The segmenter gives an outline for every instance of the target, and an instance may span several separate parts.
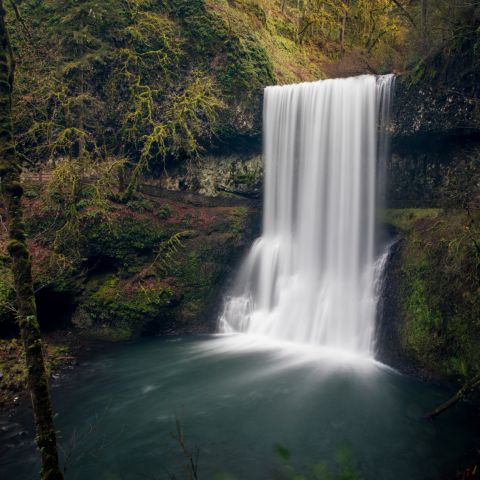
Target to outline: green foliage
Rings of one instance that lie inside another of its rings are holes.
[[[127,157],[131,166],[138,165],[133,174],[133,183],[148,165],[161,165],[165,160],[195,157],[215,133],[222,114],[222,128],[235,121],[234,115],[225,111],[225,97],[235,104],[274,81],[271,63],[266,52],[259,44],[254,34],[238,35],[220,17],[206,8],[203,1],[188,1],[174,0],[166,2],[116,1],[97,2],[90,0],[84,2],[51,0],[40,3],[34,0],[27,0],[19,6],[27,23],[35,23],[30,41],[16,31],[14,43],[22,58],[17,74],[16,105],[16,122],[19,154],[30,162],[57,162],[60,157],[76,162],[84,158],[98,165],[112,156]],[[28,46],[33,41],[42,52],[41,57]]]
[[[390,71],[392,60],[399,55],[397,51],[399,41],[405,28],[405,22],[403,16],[399,13],[397,4],[389,0],[352,0],[347,2],[343,0],[303,0],[298,2],[282,0],[283,12],[290,20],[290,28],[286,29],[285,24],[281,27],[283,32],[290,31],[290,36],[298,43],[308,46],[315,46],[319,48],[332,59],[339,59],[347,52],[355,52],[360,56],[368,56],[371,63],[390,64]]]
[[[15,301],[15,295],[13,281],[13,275],[9,266],[2,266],[0,263],[0,327],[7,327],[13,324],[16,312]]]
[[[0,378],[0,407],[11,407],[14,402],[14,398],[26,390],[27,386],[27,370],[25,364],[25,358],[23,346],[20,340],[15,338],[11,339],[0,339],[0,371],[2,374]],[[44,345],[45,356],[47,373],[50,374],[71,361],[68,348],[64,345],[55,345],[50,343]]]
[[[180,250],[184,248],[183,238],[187,238],[191,235],[191,231],[183,231],[174,234],[165,241],[161,242],[157,250],[157,254],[153,263],[152,266],[157,272],[167,274],[178,259],[178,254]]]
[[[49,179],[48,187],[38,198],[28,201],[35,208],[28,208],[27,224],[36,288],[48,287],[51,292],[68,294],[78,306],[74,315],[74,323],[93,336],[111,340],[123,340],[141,334],[146,328],[161,329],[164,322],[177,320],[177,328],[182,325],[187,328],[203,321],[205,312],[216,295],[218,283],[236,252],[236,246],[244,234],[244,227],[248,212],[244,207],[194,207],[174,201],[170,204],[158,203],[156,199],[137,196],[126,205],[120,205],[107,197],[102,208],[96,207],[92,201],[94,194],[90,186],[81,189],[76,211],[79,237],[77,243],[64,243],[61,251],[54,240],[71,213],[61,207],[70,189],[67,175],[65,182]],[[0,293],[7,292],[13,293],[13,289],[0,281]],[[66,188],[67,193],[55,194],[54,184]]]
[[[213,68],[224,93],[233,98],[243,94],[247,96],[269,84],[274,83],[274,77],[272,65],[267,53],[253,32],[239,34],[232,24],[227,24],[222,17],[206,7],[204,0],[171,0],[170,4],[172,13],[184,27],[188,37],[192,56],[200,58],[204,68]],[[256,14],[261,11],[257,5]],[[255,5],[254,1],[249,3]]]
[[[123,161],[115,159],[106,159],[102,161],[93,161],[90,156],[86,155],[74,161],[66,159],[58,163],[56,167],[52,170],[44,192],[42,198],[46,211],[56,219],[53,228],[53,244],[54,252],[66,261],[76,262],[81,255],[82,243],[82,221],[84,216],[101,216],[106,223],[108,221],[109,197],[113,195],[119,169],[123,167]]]
[[[89,223],[83,225],[83,232],[85,236],[88,247],[88,256],[108,258],[120,267],[127,269],[138,261],[138,255],[153,251],[159,243],[163,241],[165,237],[165,232],[161,227],[148,220],[144,220],[134,217],[125,217],[118,221],[113,221],[109,223],[104,222],[101,216],[92,217]]]
[[[223,103],[219,98],[219,92],[211,78],[198,72],[193,72],[188,81],[188,86],[181,92],[172,95],[168,104],[161,114],[162,120],[157,123],[153,117],[143,117],[142,121],[150,122],[150,131],[144,138],[144,142],[141,156],[148,159],[157,156],[165,158],[168,153],[177,157],[181,155],[194,156],[198,154],[199,148],[198,138],[213,133],[217,125],[218,119],[218,111],[223,107]]]
[[[290,458],[290,452],[285,445],[279,443],[275,445],[275,452],[278,457],[282,460],[287,462]]]
[[[400,231],[408,231],[412,229],[418,219],[435,218],[441,213],[441,210],[433,208],[429,209],[424,209],[410,208],[408,209],[388,209],[383,214],[383,220],[388,224],[394,227]]]
[[[274,78],[272,66],[267,53],[264,49],[259,46],[257,37],[253,33],[240,38],[235,48],[227,51],[227,65],[225,70],[219,77],[221,82],[225,85],[227,94],[232,95],[238,95],[238,92],[244,91],[248,93],[253,93],[260,90],[265,86],[274,83]]]
[[[129,201],[127,205],[130,208],[134,211],[139,211],[152,212],[155,208],[152,202],[145,198],[139,198],[133,199]]]
[[[317,80],[324,76],[319,61],[325,58],[322,52],[314,46],[304,46],[296,42],[297,19],[281,12],[280,5],[275,2],[259,0],[239,0],[232,2],[225,0],[205,0],[205,7],[227,26],[227,31],[230,36],[222,45],[213,51],[215,68],[219,70],[219,77],[223,79],[226,87],[235,97],[237,89],[249,83],[244,72],[252,72],[251,87],[246,90],[245,99],[239,99],[240,105],[250,98],[248,92],[253,95],[266,85],[276,83],[297,82],[303,80]],[[238,81],[234,75],[239,75]]]
[[[462,2],[452,6],[445,0],[430,0],[425,29],[419,2],[393,2],[389,0],[294,0],[166,0],[159,2],[124,0],[93,1],[24,0],[19,7],[33,38],[27,39],[20,28],[12,34],[19,59],[15,104],[18,151],[29,162],[55,161],[60,157],[76,158],[87,154],[97,161],[114,156],[127,157],[131,168],[139,165],[134,177],[149,166],[161,168],[165,160],[181,161],[196,155],[218,133],[225,135],[240,129],[255,97],[267,84],[322,78],[321,64],[326,55],[336,58],[349,51],[356,52],[381,71],[404,69],[405,59],[410,63],[413,80],[438,77],[441,72],[470,71],[479,63],[478,5]]]
[[[28,185],[28,186],[24,184],[24,192],[23,194],[26,198],[33,199],[38,197],[40,192],[39,193],[39,189],[34,185]]]
[[[461,84],[466,78],[471,80],[472,72],[475,77],[480,63],[479,49],[480,5],[476,2],[451,2],[447,0],[429,0],[427,10],[423,12],[419,2],[412,5],[409,10],[412,18],[415,23],[415,28],[411,28],[410,35],[406,42],[406,49],[408,53],[408,64],[407,79],[412,86],[420,82],[438,84],[445,82],[452,84]]]
[[[228,217],[229,222],[228,233],[229,233],[237,237],[241,235],[244,231],[247,223],[248,217],[248,209],[245,207],[237,207],[233,209]]]
[[[156,213],[157,218],[161,219],[165,219],[170,217],[171,213],[171,209],[170,205],[166,204],[165,204],[156,209],[155,215]]]
[[[8,340],[1,339],[0,342],[0,370],[2,374],[0,385],[0,407],[6,404],[11,405],[13,395],[26,387],[27,380],[26,375],[25,360],[23,348],[20,341],[16,339]]]
[[[20,340],[15,339],[0,339],[0,407],[10,407],[14,402],[14,398],[27,388],[27,369],[25,363],[25,356],[23,346]],[[47,352],[49,362],[47,365],[49,372],[54,364],[58,363],[58,357],[54,347],[48,346]]]
[[[289,450],[283,444],[275,444],[275,452],[277,456],[284,464],[284,475],[280,478],[286,478],[290,480],[358,480],[361,478],[357,469],[355,466],[353,457],[349,448],[341,448],[337,450],[335,458],[336,465],[333,469],[322,463],[314,465],[305,469],[300,473],[288,463],[292,456]]]
[[[308,0],[299,4],[298,8],[299,24],[297,35],[300,42],[304,41],[307,37],[324,44],[338,39],[343,20],[348,13],[348,8],[347,4],[340,0],[328,0],[324,1],[314,0]]]
[[[480,260],[476,243],[480,239],[478,229],[478,211],[472,219],[466,212],[454,211],[444,211],[432,216],[423,217],[419,215],[409,228],[402,246],[401,299],[401,305],[404,321],[400,328],[400,335],[403,343],[423,365],[434,372],[468,379],[477,373],[480,365],[480,353],[477,347],[480,340]]]
[[[203,247],[186,253],[182,260],[172,265],[170,271],[178,278],[178,282],[181,286],[184,293],[184,300],[185,304],[183,309],[182,316],[184,319],[191,320],[195,319],[202,311],[204,307],[206,299],[210,299],[218,277],[218,268],[212,261],[213,251],[204,244]]]
[[[169,287],[154,280],[134,282],[130,280],[121,280],[117,275],[110,275],[103,279],[93,279],[88,286],[89,296],[76,313],[73,320],[78,327],[89,330],[92,335],[110,340],[120,341],[129,339],[142,333],[143,327],[149,322],[161,315],[161,310],[170,304],[173,296],[173,290]]]
[[[413,265],[405,264],[402,271],[403,275],[404,288],[403,293],[404,297],[403,306],[406,317],[405,327],[403,330],[403,341],[419,355],[429,360],[433,364],[435,351],[439,346],[439,339],[442,325],[440,312],[437,305],[431,306],[427,288],[424,278],[425,275],[426,263],[417,264],[417,259]]]

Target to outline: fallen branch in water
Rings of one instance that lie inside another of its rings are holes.
[[[457,393],[444,403],[428,414],[427,418],[433,419],[455,405],[460,401],[464,399],[467,395],[471,393],[475,390],[480,387],[480,374],[479,374],[464,385]]]

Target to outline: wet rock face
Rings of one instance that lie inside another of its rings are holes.
[[[178,166],[174,169],[169,170],[168,175],[164,175],[157,180],[158,186],[169,190],[180,191],[187,190],[211,197],[228,194],[250,198],[260,198],[262,193],[263,163],[262,156],[258,154],[243,155],[238,153],[229,155],[207,156]]]
[[[386,186],[388,208],[421,208],[444,207],[457,192],[451,191],[463,184],[466,190],[476,188],[474,183],[465,178],[469,170],[472,174],[480,172],[480,143],[469,137],[453,137],[437,138],[409,139],[398,145],[388,160]]]
[[[480,171],[480,100],[475,86],[435,86],[423,84],[408,86],[404,80],[398,79],[396,87],[392,113],[391,134],[392,154],[387,166],[387,205],[392,208],[420,208],[441,206],[448,193],[449,185],[455,184],[458,176],[458,166],[466,162],[476,165]]]
[[[445,187],[455,181],[455,167],[466,160],[480,163],[480,110],[479,89],[474,82],[467,82],[463,85],[435,86],[424,83],[409,85],[405,79],[399,78],[396,83],[390,131],[391,135],[392,155],[387,164],[387,205],[392,208],[418,208],[433,207],[441,205]],[[223,132],[221,143],[200,159],[168,168],[168,175],[163,175],[154,182],[160,187],[170,190],[195,192],[210,197],[214,197],[229,194],[251,198],[262,198],[263,166],[261,154],[261,112],[262,96],[258,95],[249,103],[249,107],[236,111],[237,125],[236,129]]]
[[[393,148],[400,146],[410,137],[443,136],[456,136],[476,134],[480,135],[480,101],[475,87],[461,86],[437,86],[421,84],[417,85],[408,85],[406,81],[400,78],[396,82],[391,131]]]

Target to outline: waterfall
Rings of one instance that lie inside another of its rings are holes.
[[[383,254],[376,258],[376,205],[381,195],[381,172],[388,145],[384,132],[389,113],[394,76],[365,76],[265,88],[264,101],[264,159],[265,165],[263,231],[252,247],[240,270],[235,286],[226,300],[220,323],[222,332],[239,331],[292,342],[328,347],[373,356],[378,280],[385,263]]]

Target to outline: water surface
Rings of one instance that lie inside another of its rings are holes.
[[[180,475],[186,458],[171,434],[175,432],[175,417],[180,418],[184,426],[186,443],[192,452],[199,448],[199,479],[211,479],[222,473],[230,478],[251,480],[277,478],[282,469],[282,461],[274,451],[275,444],[283,444],[290,452],[289,464],[299,471],[317,464],[325,464],[333,473],[337,467],[335,459],[339,451],[348,451],[362,479],[403,480],[450,478],[473,446],[468,406],[460,406],[434,422],[423,419],[423,415],[445,399],[451,392],[421,383],[361,357],[339,355],[331,351],[293,347],[286,344],[266,343],[251,337],[240,336],[187,338],[171,340],[153,340],[112,349],[99,355],[53,392],[62,445],[69,456],[67,480],[166,479],[173,473]],[[0,466],[0,477],[20,480],[37,478],[38,464],[31,444],[28,440],[23,446],[7,449]]]

